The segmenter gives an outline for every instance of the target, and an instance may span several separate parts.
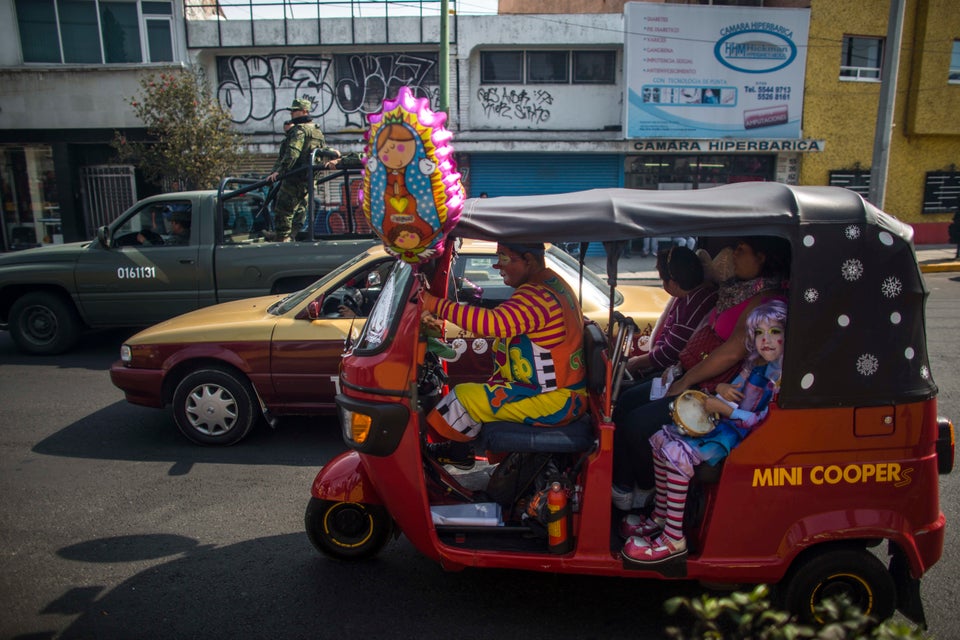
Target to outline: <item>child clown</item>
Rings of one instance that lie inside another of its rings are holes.
[[[786,304],[779,300],[773,300],[757,307],[748,317],[746,343],[748,355],[739,374],[731,383],[717,385],[717,397],[707,397],[703,405],[706,412],[719,414],[722,418],[714,430],[702,437],[685,436],[675,425],[667,425],[650,438],[653,454],[656,493],[654,510],[649,517],[637,514],[628,514],[621,524],[621,533],[627,540],[621,552],[625,560],[642,565],[653,565],[687,555],[687,546],[683,531],[683,517],[690,480],[697,465],[704,463],[716,465],[766,418],[771,402],[779,392],[786,325]]]

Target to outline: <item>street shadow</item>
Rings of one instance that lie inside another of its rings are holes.
[[[161,410],[140,407],[119,401],[67,426],[37,443],[31,450],[36,453],[51,456],[105,460],[170,462],[169,475],[186,475],[196,463],[255,465],[322,466],[345,449],[336,414],[308,417],[286,418],[274,430],[261,421],[247,437],[237,444],[229,447],[206,447],[194,444],[179,433],[169,409]]]
[[[128,327],[86,331],[76,347],[66,353],[48,356],[26,354],[17,349],[9,332],[0,332],[0,365],[43,366],[56,366],[62,369],[71,369],[108,370],[113,362],[119,359],[119,350],[124,341],[142,329]]]
[[[156,559],[158,547],[170,555],[167,560],[141,572],[108,591],[87,585],[65,585],[63,593],[40,613],[73,613],[79,617],[58,637],[65,640],[95,637],[102,639],[151,638],[417,638],[487,638],[500,636],[507,630],[516,637],[561,639],[662,637],[665,625],[678,622],[665,616],[662,603],[674,595],[691,596],[703,590],[697,584],[469,568],[459,573],[447,573],[415,551],[405,538],[389,543],[378,558],[363,562],[339,562],[325,558],[312,549],[305,534],[300,532],[252,540],[223,547],[206,546],[181,536],[147,535],[93,540],[59,550],[58,555],[79,562],[121,562]]]

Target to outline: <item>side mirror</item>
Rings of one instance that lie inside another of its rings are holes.
[[[105,225],[99,227],[97,231],[97,238],[100,245],[105,248],[109,248],[109,227]]]
[[[322,301],[318,300],[314,300],[307,304],[306,310],[308,319],[312,321],[321,318]]]

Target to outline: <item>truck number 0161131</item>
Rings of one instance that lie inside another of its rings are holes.
[[[117,275],[118,279],[137,279],[156,278],[156,266],[138,266],[134,267],[122,266],[117,268]]]

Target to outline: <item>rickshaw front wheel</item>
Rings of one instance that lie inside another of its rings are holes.
[[[339,559],[358,560],[374,557],[387,542],[392,528],[392,521],[386,509],[382,506],[348,502],[330,501],[311,497],[305,513],[305,527],[310,541],[317,550],[328,556]]]
[[[783,605],[788,610],[798,615],[803,622],[824,622],[815,610],[825,600],[845,596],[851,604],[878,622],[887,619],[894,613],[896,601],[896,587],[893,577],[881,561],[867,550],[847,547],[821,550],[799,560],[781,585]]]

